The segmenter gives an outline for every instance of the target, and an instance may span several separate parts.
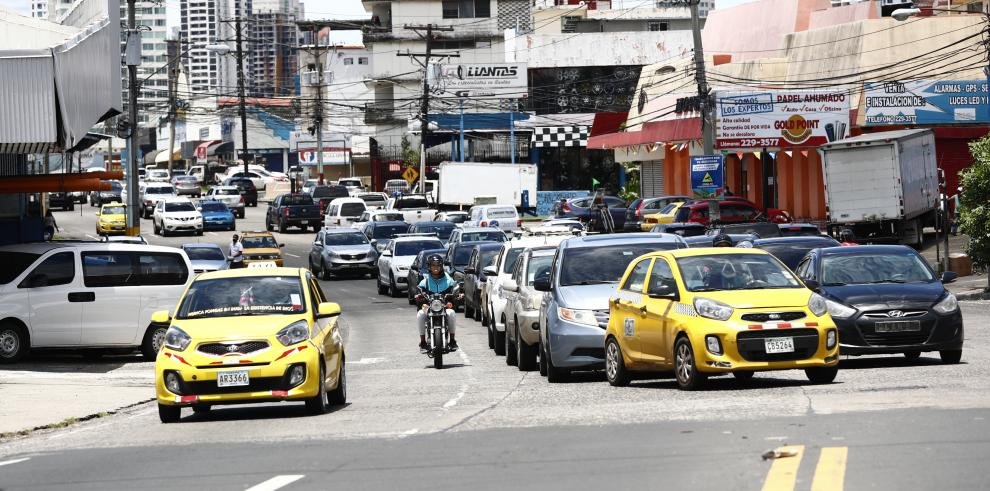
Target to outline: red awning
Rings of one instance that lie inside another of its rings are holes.
[[[201,143],[196,147],[195,156],[197,160],[202,161],[206,161],[208,154],[208,148],[213,144],[221,142],[221,140],[209,140]]]
[[[625,122],[628,116],[628,112],[601,112],[595,114],[589,136],[593,137],[618,132],[620,128]]]
[[[696,117],[679,119],[648,122],[643,125],[641,131],[614,133],[590,137],[588,143],[588,149],[611,149],[628,146],[696,140],[701,138],[701,119]]]

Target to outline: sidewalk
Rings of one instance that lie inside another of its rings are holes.
[[[955,281],[945,285],[948,290],[953,293],[961,300],[971,300],[990,299],[990,295],[986,291],[988,284],[986,273],[974,271],[971,275],[961,276]],[[919,251],[934,269],[938,270],[937,251],[939,256],[944,257],[945,253],[944,244],[944,235],[938,242],[937,247],[933,235],[926,233],[926,245]],[[954,255],[960,253],[965,253],[969,238],[964,235],[949,236],[949,254]]]

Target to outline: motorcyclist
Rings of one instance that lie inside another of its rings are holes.
[[[845,228],[840,231],[839,236],[839,240],[842,246],[854,246],[859,244],[854,241],[854,235],[851,229]]]
[[[713,247],[733,247],[733,243],[731,238],[728,234],[720,233],[714,237],[713,242]]]
[[[416,301],[420,304],[425,306],[427,299],[423,292],[449,294],[453,292],[457,284],[443,269],[443,259],[437,253],[428,257],[427,261],[429,273],[418,285],[421,293],[416,295]],[[417,315],[420,338],[419,348],[424,351],[429,349],[426,339],[427,319],[427,312],[425,308],[421,308]],[[448,308],[445,312],[449,337],[448,347],[453,351],[458,347],[455,338],[455,326],[456,316],[454,310]],[[459,300],[464,294],[458,293]]]

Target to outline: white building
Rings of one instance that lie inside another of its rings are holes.
[[[48,19],[48,0],[30,0],[31,12],[31,18]]]
[[[146,1],[136,3],[135,17],[137,25],[141,27],[141,64],[138,68],[138,80],[141,84],[138,100],[138,124],[149,128],[157,126],[160,118],[167,115],[168,77],[166,66],[168,62],[166,39],[166,8],[164,2],[158,3]],[[125,107],[128,99],[128,82],[127,67],[122,65],[121,70],[123,92],[122,96]],[[120,0],[120,19],[127,19],[127,0]],[[126,43],[122,36],[121,49],[125,49]]]
[[[219,71],[222,55],[207,50],[206,46],[214,42],[217,38],[220,17],[219,0],[180,0],[180,39],[186,52],[184,59],[186,72],[189,78],[190,91],[197,94],[213,91],[219,86]]]
[[[44,10],[47,12],[48,20],[55,22],[68,12],[73,3],[73,0],[42,0],[45,4]]]

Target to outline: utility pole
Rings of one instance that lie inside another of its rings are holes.
[[[322,60],[323,53],[320,52],[319,39],[319,35],[318,31],[314,31],[314,40],[316,57],[317,81],[317,96],[315,112],[315,122],[317,137],[318,180],[319,185],[324,185],[323,150],[323,101],[322,97],[323,77],[324,70]]]
[[[705,64],[702,42],[701,28],[699,10],[699,0],[689,0],[692,23],[695,68],[699,99],[702,115],[702,135],[704,155],[714,155],[714,104],[710,97],[710,89],[707,84]]]
[[[177,116],[176,91],[178,69],[176,68],[174,59],[169,59],[168,66],[168,79],[169,123],[168,166],[169,176],[173,171],[173,164],[176,120]],[[177,40],[167,40],[166,42],[170,49],[177,44]],[[171,55],[173,48],[166,51]],[[179,51],[173,50],[177,53]]]
[[[235,21],[236,37],[235,35],[236,49],[237,73],[237,84],[239,103],[239,113],[241,130],[242,150],[242,157],[244,164],[244,172],[249,172],[250,154],[248,153],[247,132],[247,124],[245,100],[244,75],[244,63],[243,42],[241,18],[237,17]]]
[[[421,54],[408,53],[398,53],[397,56],[418,57],[423,57],[423,61],[419,63],[424,67],[423,88],[423,94],[420,108],[421,118],[420,165],[419,174],[419,189],[425,193],[426,158],[425,143],[428,132],[430,59],[432,55],[433,31],[453,31],[453,27],[449,26],[438,26],[434,24],[427,24],[426,26],[416,25],[405,25],[403,29],[412,30],[423,36],[419,31],[425,29],[425,52]],[[460,56],[455,54],[444,56]]]
[[[138,131],[137,105],[139,85],[137,79],[137,68],[141,61],[141,36],[136,24],[136,0],[127,0],[127,36],[125,57],[128,73],[128,116],[129,122],[127,176],[127,185],[128,197],[126,209],[126,234],[130,236],[140,235],[140,216],[139,211],[141,204],[138,188],[138,166],[137,157],[138,143],[137,139]]]

